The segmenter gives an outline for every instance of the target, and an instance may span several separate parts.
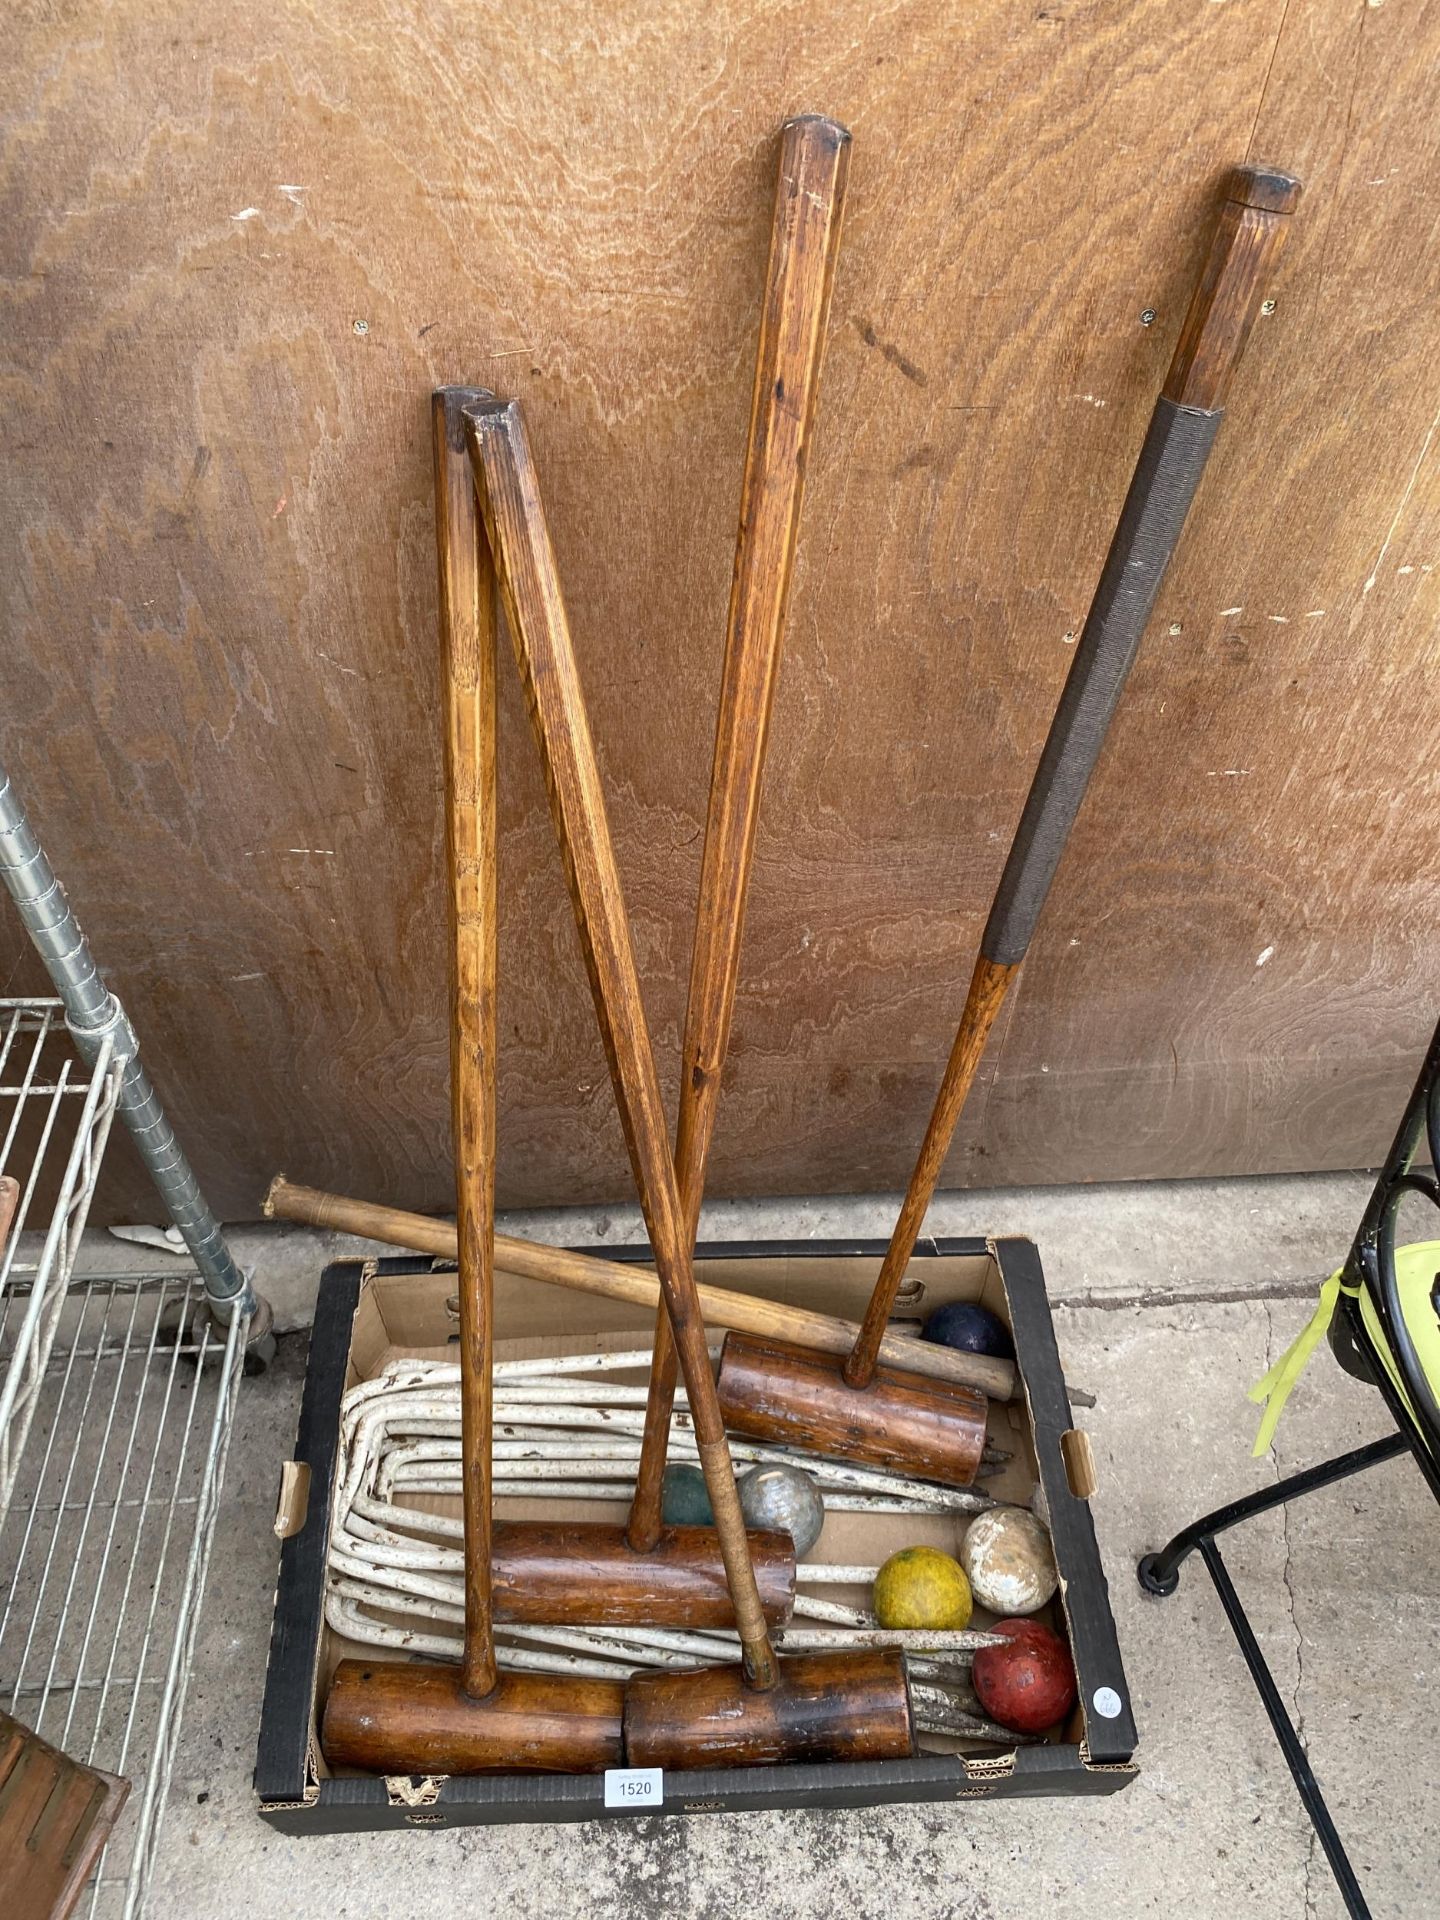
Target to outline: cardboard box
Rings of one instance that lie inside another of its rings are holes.
[[[1029,1241],[927,1240],[918,1250],[896,1312],[917,1321],[944,1300],[977,1299],[1009,1321],[1023,1390],[1009,1405],[991,1404],[990,1436],[1014,1455],[1001,1477],[985,1484],[999,1498],[1026,1503],[1039,1480],[1047,1503],[1061,1586],[1046,1614],[1070,1639],[1081,1699],[1070,1724],[1047,1742],[1003,1752],[934,1751],[906,1761],[840,1765],[797,1764],[669,1775],[661,1811],[670,1815],[776,1807],[836,1807],[997,1796],[1113,1793],[1134,1777],[1135,1728],[1088,1503],[1095,1488],[1088,1444],[1072,1425],[1038,1253]],[[453,1267],[409,1257],[332,1265],[321,1280],[294,1461],[286,1466],[277,1525],[283,1544],[255,1779],[262,1817],[291,1834],[452,1825],[635,1817],[604,1806],[602,1776],[392,1777],[331,1775],[320,1751],[317,1728],[328,1676],[347,1653],[400,1658],[340,1640],[324,1623],[324,1575],[342,1394],[398,1353],[454,1357]],[[697,1275],[704,1281],[858,1319],[885,1248],[877,1242],[710,1245],[697,1253]],[[619,1334],[644,1347],[652,1329],[643,1310],[496,1273],[497,1356],[614,1349]],[[877,1563],[898,1547],[924,1539],[956,1551],[962,1517],[832,1514],[815,1556],[839,1563]],[[624,1519],[623,1504],[498,1501],[502,1517]],[[608,1258],[646,1261],[648,1248],[606,1253]]]

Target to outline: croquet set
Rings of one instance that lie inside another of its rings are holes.
[[[332,1266],[321,1285],[292,1471],[287,1472],[274,1635],[255,1780],[263,1816],[287,1833],[620,1816],[627,1802],[607,1806],[605,1775],[447,1775],[426,1767],[402,1776],[331,1767],[324,1753],[323,1720],[332,1674],[345,1659],[457,1657],[462,1631],[458,1427],[451,1384],[448,1423],[405,1399],[416,1376],[455,1367],[456,1273],[443,1260],[404,1258]],[[759,1562],[763,1596],[800,1600],[774,1635],[782,1662],[790,1644],[864,1643],[876,1567],[904,1548],[925,1544],[955,1558],[974,1514],[1023,1512],[1047,1518],[1059,1586],[1033,1617],[1069,1644],[1080,1697],[1044,1738],[957,1739],[938,1723],[979,1714],[969,1686],[968,1653],[931,1634],[929,1651],[910,1653],[919,1751],[897,1760],[837,1762],[799,1760],[667,1774],[659,1807],[646,1798],[637,1810],[678,1814],[775,1806],[842,1806],[997,1796],[1111,1793],[1132,1779],[1136,1732],[1089,1508],[1095,1480],[1083,1437],[1073,1427],[1036,1248],[1026,1241],[923,1241],[902,1308],[913,1328],[952,1301],[977,1301],[1014,1330],[1016,1398],[992,1402],[986,1429],[1003,1460],[975,1492],[927,1483],[918,1499],[870,1490],[864,1470],[817,1471],[826,1515],[819,1539],[797,1551],[776,1592],[774,1557]],[[519,1622],[506,1527],[623,1523],[634,1460],[600,1465],[595,1486],[507,1478],[519,1411],[549,1423],[557,1402],[525,1403],[523,1383],[558,1355],[561,1368],[598,1357],[636,1358],[640,1313],[627,1302],[542,1288],[508,1269],[497,1259],[496,1502],[497,1658],[595,1668],[594,1646],[625,1639],[622,1628],[561,1627],[554,1610],[536,1627]],[[863,1308],[882,1247],[808,1242],[698,1249],[697,1278],[742,1298]],[[423,1518],[404,1527],[409,1540],[448,1548],[443,1570],[432,1556],[420,1585],[445,1597],[414,1602],[374,1581],[398,1508],[445,1520],[426,1541]],[[698,1659],[734,1658],[734,1635],[701,1629]],[[603,1407],[633,1436],[644,1418],[632,1401]],[[597,1371],[596,1380],[643,1382],[643,1367]],[[743,1441],[735,1444],[740,1475],[754,1470]],[[694,1458],[677,1423],[677,1454]],[[577,1410],[586,1400],[580,1388],[564,1397]],[[989,1620],[992,1610],[979,1603],[970,1620]]]
[[[406,1247],[412,1258],[332,1268],[321,1292],[299,1443],[282,1510],[285,1539],[257,1781],[265,1816],[291,1830],[953,1797],[996,1792],[1110,1791],[1130,1778],[1135,1732],[1087,1506],[1094,1479],[1069,1413],[1037,1256],[1027,1242],[921,1244],[923,1223],[992,1025],[1024,958],[1223,414],[1224,401],[1299,192],[1290,176],[1247,166],[1227,179],[1210,247],[994,901],[936,1103],[890,1240],[884,1247],[695,1248],[741,960],[746,897],[851,144],[834,121],[805,116],[783,128],[717,725],[672,1146],[539,475],[520,405],[476,388],[443,387],[432,401],[452,944],[451,1079],[457,1217],[454,1225],[275,1181],[267,1210]],[[499,603],[522,683],[649,1245],[634,1263],[520,1242],[495,1233],[497,902],[496,749]]]

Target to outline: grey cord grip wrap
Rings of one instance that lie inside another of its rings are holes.
[[[1120,518],[999,885],[982,942],[982,954],[997,965],[1023,960],[1087,786],[1224,413],[1183,407],[1162,397],[1156,406]]]

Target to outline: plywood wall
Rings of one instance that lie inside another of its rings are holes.
[[[1440,601],[1440,123],[1433,109],[1440,7],[1415,0],[741,0],[606,5],[257,1],[185,10],[146,0],[8,10],[3,166],[3,703],[0,740],[219,1207],[250,1215],[272,1170],[418,1207],[448,1200],[440,747],[427,422],[433,383],[478,380],[524,400],[549,499],[664,1074],[673,1085],[778,125],[797,109],[831,112],[855,132],[849,208],[772,752],[729,1086],[712,1163],[714,1192],[869,1189],[902,1182],[923,1126],[991,894],[1197,267],[1221,169],[1247,156],[1293,167],[1308,183],[1291,245],[1098,777],[947,1173],[952,1183],[1048,1181],[1354,1165],[1379,1154],[1440,999],[1436,611]],[[524,718],[507,665],[503,711],[502,1202],[581,1200],[625,1191],[623,1155]],[[7,923],[0,983],[34,978]]]

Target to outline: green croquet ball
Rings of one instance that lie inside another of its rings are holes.
[[[903,1549],[891,1555],[878,1570],[873,1587],[873,1608],[879,1627],[948,1630],[967,1628],[973,1608],[971,1589],[964,1570],[954,1558],[936,1548],[921,1545]]]
[[[665,1524],[683,1526],[713,1526],[713,1514],[702,1471],[699,1467],[687,1464],[673,1464],[666,1467],[662,1484],[662,1518]]]

